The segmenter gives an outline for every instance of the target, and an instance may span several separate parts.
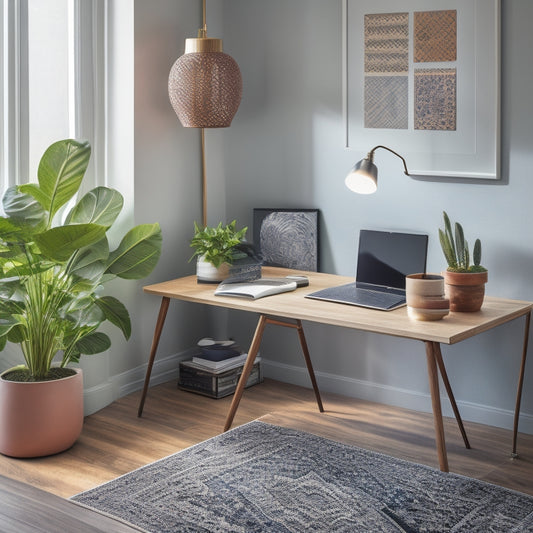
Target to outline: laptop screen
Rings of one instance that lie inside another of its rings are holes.
[[[370,284],[396,288],[405,289],[405,276],[409,274],[426,272],[426,266],[428,235],[368,230],[360,230],[356,279],[357,284]]]

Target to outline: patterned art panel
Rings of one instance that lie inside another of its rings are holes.
[[[455,61],[457,58],[457,14],[456,10],[447,10],[443,11],[427,11],[414,13],[414,62],[434,62]]]
[[[366,76],[364,90],[365,92],[364,127],[369,128],[408,129],[408,76]]]
[[[365,15],[365,73],[407,73],[409,66],[409,13],[393,13],[391,14],[383,14]]]
[[[260,253],[263,266],[275,266],[312,271],[318,271],[319,263],[318,249],[319,228],[318,223],[319,212],[315,209],[294,209],[283,208],[279,209],[253,208],[253,240],[256,250]]]
[[[409,68],[409,13],[390,13],[388,14],[374,14],[365,16],[365,83],[364,110],[365,114],[364,125],[368,128],[406,129],[408,125],[408,80],[407,76]]]
[[[263,219],[260,232],[260,248],[265,264],[280,266],[311,271],[316,271],[318,254],[317,245],[317,212],[272,212]]]
[[[456,69],[415,69],[415,130],[435,130],[456,131]]]

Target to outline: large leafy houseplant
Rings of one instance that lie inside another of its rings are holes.
[[[59,354],[58,368],[64,368],[70,363],[78,362],[82,354],[95,354],[107,350],[111,345],[110,337],[97,329],[106,319],[118,327],[127,339],[132,332],[128,310],[116,297],[102,294],[103,285],[115,278],[140,279],[148,275],[156,265],[161,251],[161,231],[158,223],[139,225],[127,232],[116,249],[110,251],[107,234],[122,209],[123,199],[118,191],[105,187],[97,187],[83,196],[67,211],[63,222],[58,222],[78,192],[90,159],[90,143],[67,139],[54,143],[45,151],[38,168],[38,182],[7,188],[3,198],[3,209],[6,216],[0,217],[0,352],[4,349],[7,341],[21,345],[25,364],[4,375],[4,379],[26,381],[41,381],[57,378],[52,362]]]

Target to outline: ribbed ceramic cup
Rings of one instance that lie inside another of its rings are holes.
[[[416,320],[438,320],[449,314],[449,300],[444,297],[445,290],[443,276],[435,274],[416,273],[406,276],[406,299],[408,316]]]

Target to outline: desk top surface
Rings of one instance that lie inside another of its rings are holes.
[[[381,311],[343,304],[305,298],[306,294],[329,287],[354,282],[354,278],[322,273],[299,271],[281,268],[263,267],[262,277],[283,277],[289,274],[302,274],[308,276],[310,282],[308,287],[299,288],[294,291],[261,298],[256,300],[232,297],[214,296],[215,284],[198,284],[195,275],[143,287],[146,293],[192,302],[287,318],[298,319],[425,341],[453,344],[524,315],[533,310],[533,302],[490,297],[486,297],[480,311],[473,313],[451,313],[441,320],[435,321],[418,321],[408,318],[406,307],[390,311]]]

